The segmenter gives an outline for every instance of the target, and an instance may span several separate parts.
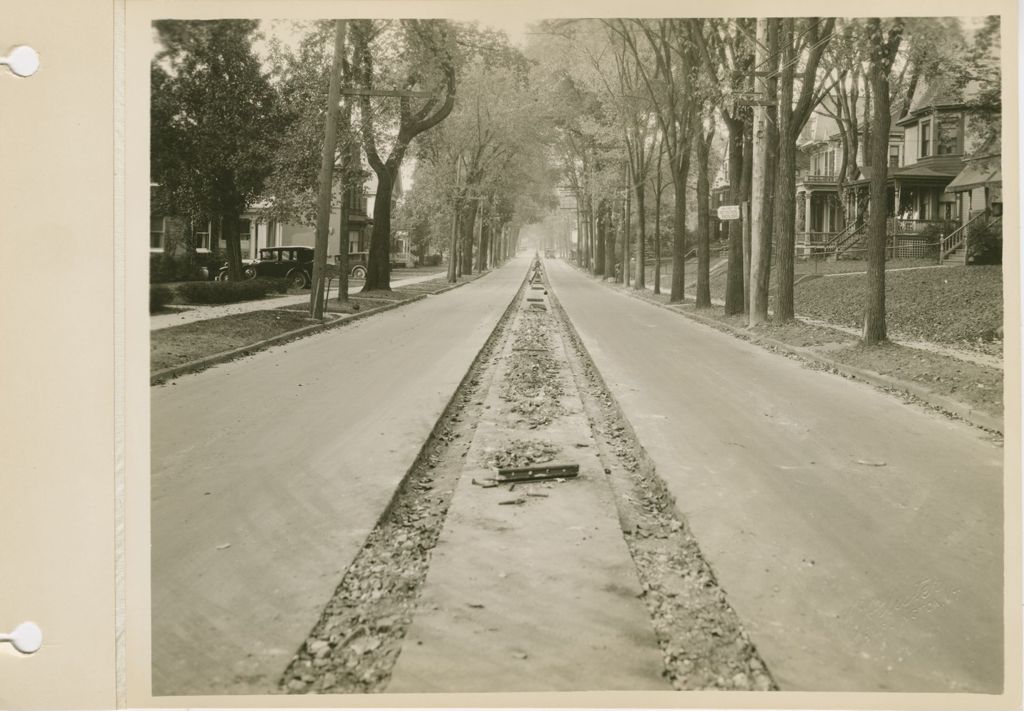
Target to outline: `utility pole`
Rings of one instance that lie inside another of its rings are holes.
[[[322,319],[324,314],[324,288],[329,225],[331,207],[332,177],[337,139],[337,124],[339,108],[340,79],[346,31],[346,23],[342,20],[335,20],[335,45],[329,87],[327,114],[325,122],[325,132],[319,180],[318,211],[310,303],[311,316],[316,319]]]
[[[337,301],[341,303],[348,301],[349,276],[350,267],[349,248],[350,215],[353,200],[356,196],[357,185],[350,185],[351,178],[359,164],[360,152],[359,142],[352,139],[351,127],[352,117],[352,103],[346,99],[341,115],[341,127],[344,135],[350,139],[347,151],[342,153],[341,202],[339,210],[339,287]],[[345,67],[344,60],[341,66]]]
[[[764,295],[758,287],[766,266],[764,241],[767,234],[765,227],[767,193],[768,131],[767,106],[762,102],[754,105],[753,118],[753,144],[750,219],[751,238],[748,325],[754,326],[766,320],[767,304],[762,302]],[[755,69],[760,68],[765,62],[768,37],[768,22],[766,18],[758,18],[756,22]],[[755,74],[756,91],[763,97],[767,96],[766,77]]]

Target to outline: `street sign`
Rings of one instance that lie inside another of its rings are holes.
[[[717,208],[717,216],[719,220],[735,220],[740,219],[740,209],[739,205],[722,205]]]

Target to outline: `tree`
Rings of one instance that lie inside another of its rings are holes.
[[[903,30],[902,20],[895,20],[884,29],[880,18],[870,18],[867,22],[867,39],[869,58],[868,76],[874,99],[872,121],[874,127],[870,149],[873,167],[870,180],[870,205],[867,252],[868,260],[865,294],[864,318],[862,339],[865,344],[872,345],[886,340],[885,294],[885,253],[887,236],[886,223],[886,194],[887,160],[890,120],[890,93],[889,78],[901,41]]]
[[[697,164],[697,254],[698,262],[697,289],[695,303],[696,308],[711,308],[710,283],[710,197],[709,156],[715,133],[715,126],[709,111],[695,112],[694,133],[696,138],[695,153]]]
[[[153,23],[162,47],[155,55],[151,67],[151,180],[161,186],[159,203],[155,207],[171,214],[210,218],[221,229],[227,245],[230,278],[241,279],[240,217],[261,193],[271,166],[267,158],[286,127],[276,94],[252,49],[259,23],[247,20],[224,20],[202,21],[160,20]]]
[[[791,320],[794,316],[795,201],[796,183],[796,143],[813,110],[829,90],[818,70],[822,55],[832,36],[835,19],[807,18],[802,21],[804,30],[796,34],[796,21],[790,17],[780,20],[781,65],[778,71],[778,106],[777,110],[778,146],[777,173],[774,186],[773,233],[777,248],[775,252],[775,275],[777,290],[777,299],[774,317],[776,321]],[[800,93],[795,93],[794,83],[799,73]],[[803,69],[798,73],[796,65],[802,59]]]
[[[701,31],[701,21],[689,19],[662,19],[657,21],[633,20],[632,24],[645,38],[654,56],[654,72],[649,72],[643,62],[633,32],[622,32],[623,39],[632,51],[663,135],[665,150],[674,187],[673,264],[670,302],[676,303],[684,301],[686,242],[686,197],[687,181],[690,169],[693,117],[698,102],[693,97],[693,71],[697,60],[695,56],[693,34]]]
[[[377,178],[377,189],[374,204],[373,225],[364,291],[379,289],[390,290],[391,219],[393,192],[403,160],[413,140],[445,119],[454,108],[457,70],[456,29],[450,22],[438,20],[399,20],[396,27],[391,23],[379,24],[371,20],[353,21],[352,31],[355,43],[354,75],[361,91],[373,90],[410,92],[423,91],[431,95],[414,108],[411,96],[386,97],[378,101],[398,103],[397,116],[393,108],[374,106],[368,93],[361,94],[359,99],[361,132],[365,154]],[[378,40],[383,36],[391,42],[390,52],[384,52]],[[391,150],[385,154],[383,150],[389,142]]]
[[[703,47],[705,72],[713,77],[715,86],[729,86],[730,93],[747,89],[748,76],[753,64],[753,43],[749,40],[754,25],[750,19],[737,18],[732,20],[719,22]],[[720,96],[717,102],[727,134],[729,199],[731,204],[738,205],[750,199],[749,169],[751,165],[751,152],[744,147],[752,126],[752,111],[735,100],[727,102],[725,96]],[[743,312],[747,307],[744,261],[750,258],[744,246],[743,235],[746,226],[739,220],[730,220],[728,224],[729,244],[726,290],[724,312],[729,315]],[[727,72],[728,76],[720,76],[719,72]]]

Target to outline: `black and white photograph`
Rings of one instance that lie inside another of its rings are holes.
[[[145,67],[149,189],[139,175],[129,194],[148,194],[148,690],[156,704],[171,697],[270,697],[521,692],[786,692],[944,694],[974,702],[1019,694],[1019,601],[1008,597],[1008,525],[1021,503],[1007,496],[1004,408],[1019,413],[1019,325],[1004,318],[1004,273],[1017,293],[1016,88],[1007,93],[1005,59],[1016,63],[1016,14],[928,15],[928,5],[892,3],[889,16],[863,16],[853,4],[804,3],[800,13],[718,17],[713,4],[680,5],[675,15],[504,12],[146,17],[146,52],[127,55],[129,74]],[[128,220],[130,270],[145,271],[142,220]],[[765,704],[765,696],[722,696],[742,708]],[[660,701],[680,708],[694,703],[683,693]]]

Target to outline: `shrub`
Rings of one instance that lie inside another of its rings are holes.
[[[269,287],[267,279],[231,282],[189,282],[179,286],[178,291],[181,297],[188,303],[201,304],[220,304],[231,303],[262,298],[268,291]]]
[[[432,255],[426,255],[421,258],[421,266],[437,266],[441,264],[442,260],[442,254],[434,254]]]
[[[967,252],[968,263],[980,265],[985,264],[1002,264],[1002,232],[1001,227],[995,227],[988,225],[980,229],[975,230],[968,239]]]
[[[149,305],[150,313],[154,313],[163,309],[173,298],[173,292],[169,287],[161,285],[154,285],[150,287]]]
[[[210,279],[217,274],[222,261],[214,258],[212,254],[202,254],[178,256],[174,256],[167,254],[150,254],[150,283],[157,283],[187,281],[202,281]],[[202,268],[206,269],[205,276]]]
[[[255,281],[265,283],[267,293],[274,293],[283,294],[287,293],[289,286],[288,279],[284,278],[266,277],[260,277]]]

